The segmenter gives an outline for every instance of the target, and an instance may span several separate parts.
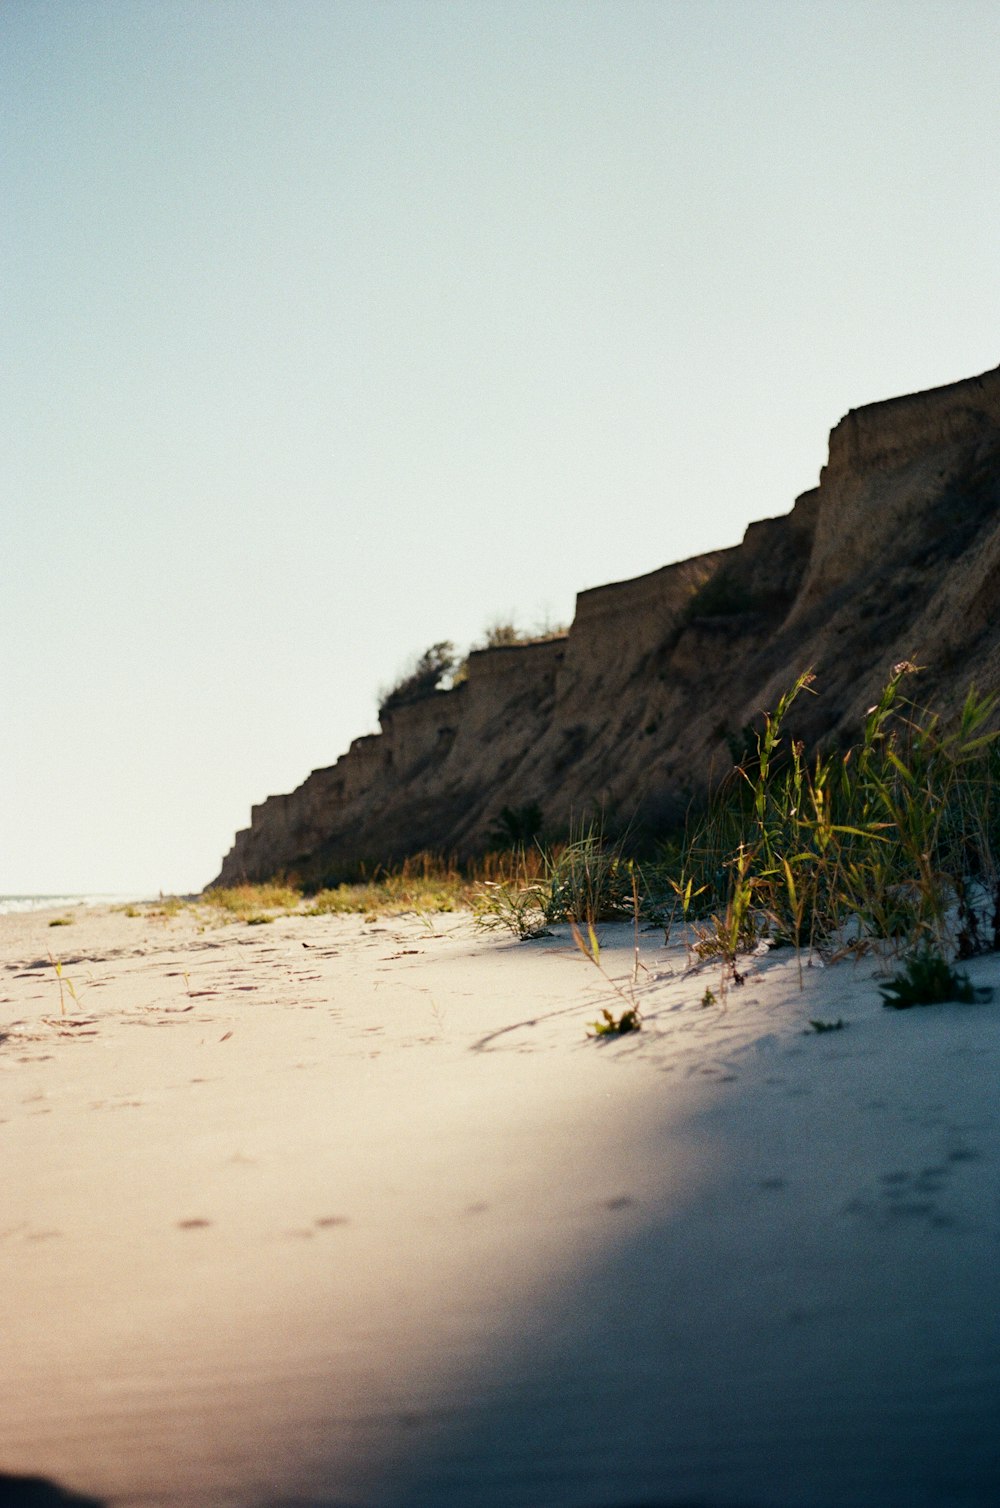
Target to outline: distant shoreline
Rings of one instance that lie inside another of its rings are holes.
[[[151,901],[156,897],[146,894],[133,892],[113,893],[90,892],[79,894],[64,892],[55,892],[50,894],[36,894],[14,893],[0,895],[0,915],[7,914],[30,913],[49,909],[58,910],[66,907],[112,905]]]

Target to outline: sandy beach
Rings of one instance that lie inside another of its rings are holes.
[[[574,950],[567,929],[526,945],[479,933],[464,913],[431,919],[282,916],[267,926],[215,925],[194,909],[163,916],[90,908],[59,929],[47,913],[0,917],[0,1124],[4,1317],[0,1347],[0,1472],[36,1476],[118,1508],[633,1508],[633,1504],[730,1508],[987,1508],[1000,1498],[1000,1003],[884,1010],[869,963],[799,969],[790,951],[753,959],[744,984],[721,997],[717,967],[688,973],[684,949],[644,932],[638,989],[643,1031],[617,1040],[590,1039],[587,1024],[617,999],[607,981]],[[627,983],[632,961],[631,928],[600,929],[608,974]],[[994,956],[967,966],[976,985],[1000,984]],[[9,1481],[0,1502],[22,1502]]]

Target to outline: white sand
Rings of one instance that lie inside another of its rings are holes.
[[[586,1024],[614,995],[563,937],[524,945],[478,935],[464,916],[439,921],[284,918],[270,926],[203,929],[189,912],[168,921],[80,910],[72,927],[49,929],[45,915],[0,918],[0,1135],[3,1320],[0,1336],[0,1472],[38,1474],[127,1508],[252,1508],[280,1504],[405,1508],[599,1508],[696,1502],[726,1508],[935,1508],[1000,1502],[1000,1004],[885,1011],[866,967],[806,970],[803,992],[790,954],[760,960],[720,1007],[699,1004],[716,971],[684,976],[684,953],[643,936],[642,1033],[609,1043],[586,1039]],[[63,1025],[51,948],[77,990],[81,1026]],[[628,975],[629,929],[602,928],[610,971]],[[969,965],[975,983],[1000,983],[998,959]],[[846,1029],[817,1036],[808,1020],[843,1018]]]

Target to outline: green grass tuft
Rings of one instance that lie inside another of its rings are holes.
[[[916,668],[903,661],[896,666],[878,702],[867,713],[860,741],[845,751],[806,756],[803,744],[788,734],[786,726],[797,697],[812,690],[812,675],[802,675],[755,735],[755,748],[714,793],[705,811],[691,822],[679,855],[661,869],[661,878],[674,894],[673,916],[696,926],[698,955],[720,957],[728,967],[763,940],[857,955],[874,948],[908,956],[927,946],[946,959],[1000,948],[1000,752],[996,741],[997,699],[970,692],[953,726],[902,696],[903,682]]]
[[[925,946],[920,952],[913,955],[906,961],[905,968],[887,983],[879,987],[884,1006],[899,1010],[916,1006],[950,1002],[972,1003],[977,999],[976,993],[966,974],[956,972],[932,947]]]

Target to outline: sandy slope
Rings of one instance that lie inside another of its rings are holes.
[[[886,1012],[865,967],[798,971],[788,954],[761,960],[722,1005],[699,1005],[714,972],[685,977],[683,953],[643,937],[643,1033],[608,1044],[586,1039],[586,1024],[612,994],[564,937],[520,946],[476,934],[467,919],[380,921],[299,918],[203,930],[190,912],[168,920],[79,911],[73,927],[49,929],[46,916],[0,918],[0,1242],[4,1297],[0,1352],[0,1471],[41,1474],[114,1504],[254,1508],[282,1503],[434,1508],[572,1508],[688,1502],[768,1508],[917,1508],[1000,1503],[1000,1004]],[[77,989],[79,1026],[64,1024],[50,948]],[[610,970],[625,976],[630,960],[627,930],[603,929]],[[977,983],[1000,979],[992,958],[970,966]],[[847,1029],[817,1036],[808,1020],[843,1018]]]

